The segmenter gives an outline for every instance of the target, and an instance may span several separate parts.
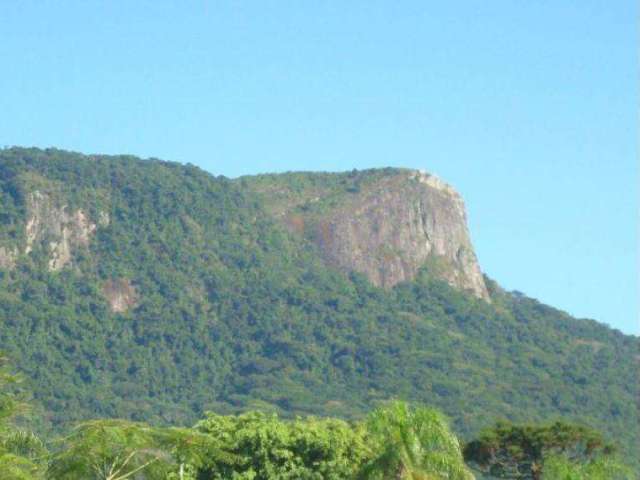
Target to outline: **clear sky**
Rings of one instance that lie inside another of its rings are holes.
[[[213,173],[230,176],[271,171],[359,169],[392,165],[426,169],[454,185],[466,199],[472,235],[483,270],[508,289],[516,289],[580,317],[595,318],[627,332],[639,332],[638,183],[639,116],[638,5],[637,0],[299,1],[23,1],[3,1],[0,10],[0,144],[64,148],[89,153],[128,153],[196,164]]]

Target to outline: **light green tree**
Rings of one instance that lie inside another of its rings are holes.
[[[585,463],[581,463],[570,460],[563,456],[554,456],[545,461],[542,471],[542,480],[632,480],[635,478],[632,470],[617,459],[609,457],[601,458]]]
[[[373,411],[368,418],[367,427],[371,435],[372,449],[371,460],[365,464],[359,475],[359,479],[404,480],[468,480],[474,478],[464,463],[459,443],[456,437],[451,431],[445,417],[436,410],[422,407],[412,408],[404,402],[393,402],[387,406]]]
[[[98,480],[124,480],[138,474],[142,478],[164,478],[170,471],[170,455],[156,446],[155,430],[145,425],[121,420],[95,420],[78,425],[68,437],[64,438],[57,454],[52,457],[47,475],[50,479],[63,480],[93,479]]]
[[[228,458],[211,437],[190,429],[176,428],[154,428],[145,424],[120,420],[96,420],[79,424],[68,437],[64,438],[58,452],[51,458],[46,478],[53,480],[124,480],[128,479],[145,480],[164,480],[168,479],[189,480],[194,464],[198,465],[204,458]]]

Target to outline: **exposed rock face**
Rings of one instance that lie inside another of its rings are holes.
[[[138,295],[135,288],[128,279],[124,278],[108,280],[103,287],[103,293],[109,304],[111,311],[115,313],[123,313],[136,305],[138,300]]]
[[[16,260],[18,252],[16,248],[0,247],[0,269],[9,270],[14,269]]]
[[[307,174],[321,180],[307,183],[313,187],[300,187],[300,179],[293,186],[285,181],[279,184],[277,177],[272,177],[266,187],[257,180],[255,190],[264,199],[267,210],[282,221],[292,233],[304,235],[318,245],[326,261],[342,270],[362,272],[376,285],[389,288],[400,282],[414,279],[419,269],[428,264],[432,273],[457,288],[489,301],[489,295],[468,232],[464,202],[453,188],[436,177],[422,172],[411,170],[388,169],[384,171],[359,172],[361,180],[337,192],[335,184],[348,185],[334,179],[323,184],[321,174]],[[337,174],[348,179],[350,174]]]
[[[420,172],[411,172],[386,178],[376,183],[365,193],[356,197],[318,223],[314,237],[329,262],[341,268],[363,273],[376,285],[388,288],[400,282],[415,278],[417,271],[432,257],[439,263],[438,274],[451,285],[485,299],[489,297],[468,233],[464,204],[458,193],[454,189],[437,178]]]
[[[96,224],[91,222],[84,211],[80,209],[70,212],[66,205],[59,206],[50,195],[42,193],[36,190],[29,195],[27,203],[28,216],[25,227],[26,244],[24,250],[26,254],[30,253],[36,245],[42,242],[46,242],[46,247],[49,252],[49,259],[48,266],[51,271],[58,271],[71,262],[74,249],[81,246],[88,246],[91,237],[96,229]]]

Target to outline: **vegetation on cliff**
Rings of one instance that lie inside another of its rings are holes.
[[[465,439],[502,417],[515,421],[539,422],[561,417],[595,426],[629,446],[638,445],[635,364],[639,341],[590,320],[578,320],[523,295],[505,292],[487,279],[491,304],[454,289],[432,272],[428,262],[415,279],[385,290],[372,285],[363,275],[335,270],[326,264],[315,244],[291,232],[267,210],[256,192],[240,182],[210,175],[193,166],[127,157],[87,156],[62,151],[12,148],[0,151],[0,256],[11,261],[0,262],[0,347],[14,360],[33,393],[41,430],[67,427],[74,422],[100,417],[146,421],[156,425],[191,425],[207,410],[223,414],[254,410],[278,413],[285,417],[314,414],[357,420],[381,402],[396,398],[433,405],[452,417],[454,430]],[[67,239],[82,238],[87,242],[67,241],[70,257],[61,268],[51,269],[52,256]],[[331,177],[332,188],[357,191],[348,174]],[[28,250],[27,225],[42,225]],[[313,174],[299,174],[294,181],[313,182]],[[40,209],[30,200],[37,190]],[[366,186],[368,174],[363,174],[360,189]],[[35,218],[45,210],[49,218]]]

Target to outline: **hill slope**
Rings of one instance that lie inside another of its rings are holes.
[[[309,225],[340,222],[336,214],[357,204],[360,193],[403,172],[395,170],[333,175],[301,174],[233,180],[214,177],[193,166],[127,157],[87,156],[62,151],[13,148],[0,151],[0,346],[23,371],[52,425],[98,416],[120,417],[189,424],[206,409],[224,412],[251,407],[277,409],[286,414],[309,413],[357,417],[378,401],[396,396],[437,406],[453,417],[458,431],[466,435],[502,416],[517,420],[539,420],[561,416],[589,423],[632,445],[638,443],[635,372],[639,341],[590,320],[579,320],[521,295],[504,292],[492,281],[482,278],[483,292],[470,294],[450,279],[452,264],[428,258],[408,276],[379,288],[367,279],[368,269],[335,267],[323,245],[277,213],[292,212]],[[332,189],[317,206],[289,201],[282,203],[263,186],[291,187],[303,182],[294,189],[303,200],[309,196],[306,184],[319,184]],[[402,257],[403,251],[393,250],[389,258]]]

